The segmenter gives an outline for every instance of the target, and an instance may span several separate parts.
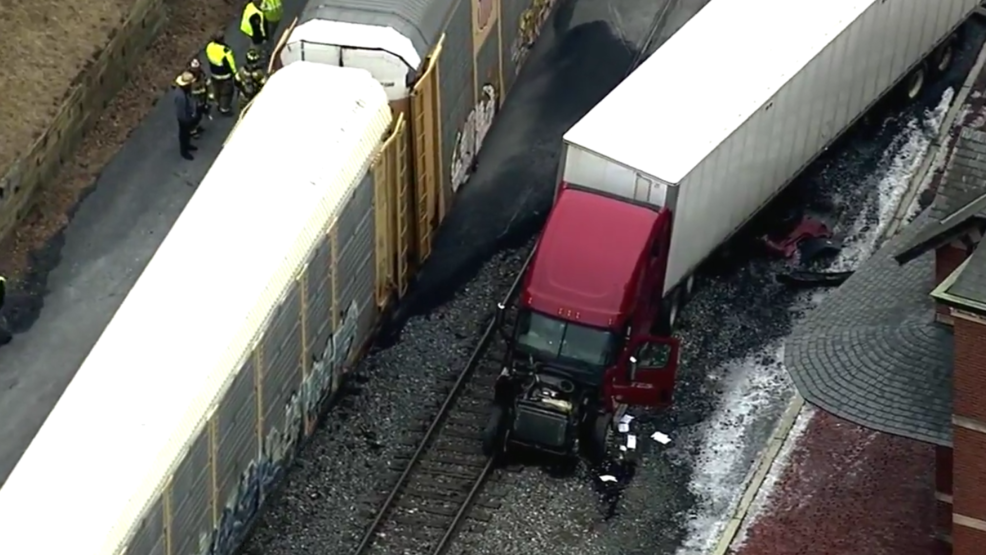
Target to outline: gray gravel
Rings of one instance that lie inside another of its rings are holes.
[[[483,330],[495,305],[507,292],[528,251],[528,247],[500,253],[483,266],[472,280],[458,291],[452,300],[425,316],[411,318],[404,327],[400,340],[390,348],[371,353],[361,364],[351,384],[356,391],[342,398],[301,454],[278,498],[271,500],[256,531],[244,547],[243,553],[271,555],[318,555],[349,553],[370,519],[364,512],[376,504],[368,502],[382,470],[392,466],[396,453],[404,451],[397,442],[407,438],[408,423],[413,419],[428,416],[423,406],[444,398],[438,386],[445,379],[461,370]]]

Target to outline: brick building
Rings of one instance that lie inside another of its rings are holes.
[[[887,243],[794,332],[785,345],[785,363],[797,387],[808,402],[856,424],[935,445],[936,455],[935,503],[938,538],[952,545],[954,555],[980,555],[986,552],[986,251],[975,250],[986,229],[986,133],[964,127],[960,132],[931,207]]]

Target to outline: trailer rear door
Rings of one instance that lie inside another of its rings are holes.
[[[595,190],[659,207],[666,207],[670,199],[669,192],[673,186],[656,178],[635,170],[630,167],[607,158],[577,144],[565,141],[561,173],[561,181],[587,189]]]

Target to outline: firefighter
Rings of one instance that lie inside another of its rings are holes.
[[[245,6],[242,14],[240,30],[250,39],[253,47],[263,50],[268,42],[266,16],[260,8],[262,0],[250,0]]]
[[[178,122],[180,155],[187,160],[193,160],[194,156],[190,153],[198,149],[191,142],[193,132],[199,120],[197,106],[191,92],[191,86],[195,78],[190,72],[185,71],[176,79],[173,93],[173,100],[176,116]]]
[[[232,49],[226,44],[223,31],[219,31],[213,36],[212,41],[206,46],[206,55],[210,66],[211,80],[213,87],[213,93],[215,97],[219,113],[224,116],[233,116],[232,103],[235,86],[233,81],[236,77],[237,71],[235,60]]]
[[[6,320],[3,314],[3,309],[6,293],[6,278],[0,275],[0,346],[4,345],[10,342],[12,338],[12,334],[8,328]]]
[[[194,79],[191,86],[191,94],[196,103],[197,111],[197,123],[196,127],[193,131],[192,136],[197,137],[201,135],[203,131],[201,124],[201,120],[208,115],[211,120],[210,109],[210,101],[214,100],[214,95],[211,90],[211,84],[209,79],[202,67],[198,58],[193,58],[189,64],[188,71],[192,74]]]
[[[273,41],[275,33],[283,15],[283,9],[282,0],[262,0],[261,9],[264,14],[266,22],[266,36],[269,41]]]
[[[267,79],[266,74],[262,66],[262,57],[260,52],[255,48],[251,48],[247,53],[245,66],[240,69],[237,75],[237,82],[241,95],[241,102],[244,106],[257,95],[265,84]]]

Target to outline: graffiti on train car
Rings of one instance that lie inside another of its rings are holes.
[[[452,189],[456,191],[466,182],[474,166],[476,157],[491,126],[497,110],[497,90],[492,84],[487,84],[482,87],[482,93],[479,101],[470,112],[462,129],[457,135],[453,150],[450,172]]]
[[[498,5],[497,0],[473,0],[473,38],[474,54],[480,50],[493,29],[496,22]]]
[[[306,421],[313,423],[324,398],[336,390],[353,353],[360,312],[355,299],[344,313],[338,330],[330,337],[321,353],[315,356],[311,371],[301,385],[300,391],[293,392],[285,406],[284,425],[280,428],[272,428],[264,439],[259,456],[250,462],[246,470],[241,474],[237,485],[222,511],[217,529],[213,534],[211,542],[200,542],[200,552],[204,555],[231,555],[244,539],[267,494],[281,477],[294,455],[301,438],[313,430],[305,430]]]
[[[545,22],[558,0],[533,0],[531,6],[522,12],[518,22],[519,30],[517,37],[511,47],[511,56],[518,73],[527,56],[538,38]]]

